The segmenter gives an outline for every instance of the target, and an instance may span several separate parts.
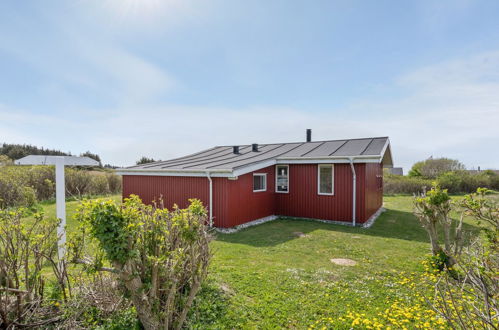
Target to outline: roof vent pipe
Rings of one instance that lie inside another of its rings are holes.
[[[258,149],[258,145],[257,143],[253,143],[252,146],[252,150],[253,152],[257,152],[259,151]]]
[[[239,154],[239,146],[233,146],[233,153],[235,154]]]
[[[307,129],[306,132],[306,142],[311,142],[312,138],[312,131],[311,129]]]

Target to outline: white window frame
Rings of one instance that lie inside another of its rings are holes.
[[[252,184],[253,188],[253,192],[262,192],[267,191],[267,173],[253,173],[253,179]],[[264,188],[259,190],[254,190],[254,177],[256,176],[260,176],[264,177]]]
[[[289,180],[290,182],[289,175],[289,165],[284,164],[277,164],[275,168],[276,168],[275,179],[275,192],[278,193],[289,193],[290,187]],[[277,183],[278,177],[278,168],[280,167],[286,167],[287,169],[288,189],[287,191],[280,191],[279,192]]]
[[[317,191],[318,195],[325,195],[330,196],[334,195],[334,164],[318,164],[317,169]],[[320,168],[330,167],[331,168],[332,182],[332,192],[330,193],[322,193],[320,190],[320,181],[321,177]]]

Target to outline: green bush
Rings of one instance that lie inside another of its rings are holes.
[[[108,187],[110,192],[114,194],[119,193],[121,192],[122,188],[122,182],[121,177],[113,173],[110,173],[106,175],[106,178],[108,182]]]
[[[37,197],[36,190],[29,186],[27,182],[28,175],[22,171],[17,170],[15,166],[4,166],[0,168],[0,208],[5,208],[15,206],[25,206],[29,207],[36,203]]]
[[[491,189],[499,189],[499,176],[495,173],[491,171],[485,171],[477,173],[471,173],[467,171],[451,171],[438,176],[437,181],[443,189],[447,189],[451,193],[468,193],[476,191],[480,187],[485,187]]]
[[[137,315],[145,329],[162,329],[182,328],[194,300],[207,274],[211,254],[209,244],[211,236],[206,225],[207,211],[199,200],[190,200],[190,205],[185,209],[174,208],[170,210],[146,205],[136,196],[132,195],[120,205],[108,200],[88,200],[82,202],[75,217],[80,223],[79,237],[75,237],[69,250],[73,260],[77,260],[97,270],[110,271],[102,267],[102,255],[108,263],[113,266],[112,272],[118,277],[122,285],[121,292],[128,297],[137,311]],[[96,243],[97,251],[84,245],[92,241]],[[95,256],[85,255],[85,250]]]
[[[49,199],[53,197],[55,193],[55,172],[53,167],[47,166],[30,166],[25,169],[25,175],[24,177],[26,181],[24,184],[31,187],[35,190],[37,199],[40,200],[45,200]],[[13,167],[19,169],[17,172],[23,171],[25,167]]]
[[[82,195],[89,194],[92,187],[92,175],[88,171],[80,170],[69,168],[67,168],[65,172],[65,177],[66,193],[73,196],[81,197]]]
[[[396,175],[384,174],[384,194],[414,194],[419,193],[432,186],[431,180],[424,179],[417,177],[411,177]]]
[[[464,165],[457,160],[446,158],[433,158],[431,157],[425,160],[415,163],[412,167],[408,174],[411,177],[420,177],[426,179],[435,179],[444,173],[451,171],[456,171],[465,169]]]
[[[91,180],[91,185],[90,190],[91,194],[97,195],[108,194],[109,194],[110,191],[107,177],[104,175],[94,175]]]
[[[447,171],[439,175],[435,180],[425,179],[420,176],[404,176],[392,175],[386,172],[384,174],[384,193],[389,194],[412,194],[422,192],[425,187],[430,188],[435,181],[442,189],[447,189],[449,193],[455,194],[460,193],[470,193],[475,191],[480,187],[484,187],[490,189],[499,190],[499,175],[494,172],[489,170],[475,173],[463,170]]]

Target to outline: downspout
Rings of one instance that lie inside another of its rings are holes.
[[[209,181],[209,210],[208,208],[209,214],[209,227],[213,227],[212,207],[213,203],[212,204],[213,188],[213,184],[211,176],[209,171],[206,171],[206,174]]]
[[[352,212],[352,226],[356,227],[356,172],[355,170],[353,161],[354,159],[355,158],[351,157],[348,159],[350,160],[350,164],[353,177],[352,186]]]

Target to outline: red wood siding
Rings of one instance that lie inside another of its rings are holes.
[[[383,193],[382,181],[383,169],[381,164],[373,163],[367,163],[366,166],[365,191],[365,205],[366,203],[364,219],[366,220],[370,218],[382,205]]]
[[[227,199],[228,217],[224,223],[224,227],[233,227],[244,223],[276,214],[275,201],[276,197],[275,190],[275,167],[271,166],[266,168],[258,170],[254,172],[239,176],[237,180],[226,180],[229,182]],[[260,192],[253,192],[253,173],[267,173],[267,187],[266,191]]]
[[[127,197],[132,194],[136,194],[147,204],[162,197],[165,207],[170,208],[176,203],[182,208],[187,207],[189,198],[196,198],[201,200],[206,206],[209,198],[209,192],[208,179],[205,177],[191,177],[169,176],[128,176],[123,176],[123,196]]]
[[[278,215],[352,222],[352,176],[350,164],[334,164],[334,196],[317,195],[317,164],[290,164],[289,169],[289,193],[275,193],[275,165],[240,176],[237,180],[230,180],[226,178],[213,178],[213,209],[214,225],[223,228],[230,228],[251,221],[273,215]],[[131,194],[139,195],[145,203],[149,203],[162,197],[166,207],[171,208],[175,203],[181,207],[187,207],[189,198],[199,198],[205,206],[209,206],[209,182],[206,177],[130,176],[123,176],[123,196],[127,198]],[[358,224],[364,222],[382,205],[382,189],[378,189],[376,175],[382,175],[382,168],[380,164],[356,164],[357,184],[357,194],[356,215]],[[267,173],[267,190],[263,192],[253,192],[253,173]]]
[[[183,209],[188,206],[188,199],[196,198],[202,201],[205,206],[209,206],[209,180],[205,177],[191,177],[169,176],[128,176],[123,176],[123,197],[127,197],[132,194],[138,195],[144,203],[149,204],[153,201],[162,198],[165,207],[171,209],[174,204],[176,204]],[[214,198],[213,208],[222,213],[212,215],[218,219],[224,216],[225,206],[215,204],[218,200]],[[219,183],[214,181],[214,187]],[[224,189],[217,189],[217,191],[224,191]]]
[[[276,193],[277,203],[277,214],[282,215],[296,217],[300,217],[351,222],[352,220],[352,176],[351,169],[349,164],[335,164],[334,169],[334,195],[330,196],[326,195],[318,195],[317,178],[317,164],[291,164],[289,167],[289,193]],[[357,177],[357,203],[356,207],[358,216],[357,221],[363,222],[364,206],[363,197],[364,191],[363,187],[365,168],[364,164],[356,164],[355,166]]]

